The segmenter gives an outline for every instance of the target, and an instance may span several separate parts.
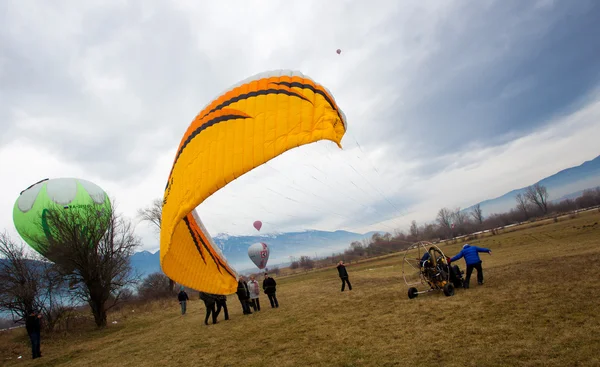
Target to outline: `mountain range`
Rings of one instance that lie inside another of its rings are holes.
[[[254,243],[261,242],[267,243],[269,247],[269,258],[267,268],[274,265],[285,266],[289,265],[294,258],[298,259],[301,256],[308,256],[312,258],[332,255],[332,253],[338,253],[348,248],[351,242],[370,238],[376,233],[384,233],[375,231],[362,234],[341,230],[335,231],[305,230],[307,231],[280,233],[271,233],[253,236],[237,236],[221,233],[213,237],[214,241],[221,250],[231,265],[240,273],[250,273],[258,270],[248,257],[248,247]],[[152,253],[145,251],[134,253],[131,260],[133,267],[144,276],[154,272],[160,271],[160,262],[159,251]]]
[[[351,242],[371,238],[373,234],[379,232],[370,232],[362,234],[339,230],[334,232],[314,230],[308,230],[299,232],[277,233],[264,234],[253,236],[235,236],[223,233],[212,237],[231,265],[241,274],[258,271],[248,257],[247,250],[250,245],[257,242],[264,242],[268,244],[270,251],[268,266],[278,265],[283,266],[289,265],[293,257],[307,256],[314,257],[326,256],[343,251],[348,248]],[[577,166],[565,169],[537,182],[547,188],[550,201],[557,201],[567,198],[574,198],[580,195],[585,189],[600,186],[600,155],[594,159]],[[516,206],[515,196],[519,193],[524,193],[526,186],[509,192],[499,197],[480,202],[484,215],[506,212]],[[154,272],[160,271],[159,252],[151,253],[147,251],[135,253],[132,259],[132,264],[136,270],[144,276]],[[473,207],[462,209],[468,211]]]
[[[578,166],[565,169],[558,172],[537,182],[546,187],[549,201],[558,201],[569,198],[572,199],[581,195],[583,190],[600,186],[600,155],[593,160],[587,161]],[[479,203],[484,215],[507,212],[516,206],[516,202],[515,198],[517,194],[526,192],[527,187],[517,189],[513,190],[499,197],[483,201]],[[474,207],[464,208],[467,211]]]

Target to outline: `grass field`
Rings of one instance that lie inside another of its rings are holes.
[[[600,366],[600,228],[600,212],[595,211],[539,226],[533,226],[475,240],[471,244],[491,248],[494,255],[482,254],[486,284],[478,287],[473,277],[470,290],[459,289],[452,298],[433,292],[409,301],[401,270],[402,253],[348,266],[353,291],[340,292],[340,281],[334,268],[278,279],[279,309],[270,309],[266,295],[261,297],[262,311],[243,316],[236,296],[229,296],[230,320],[207,326],[203,325],[204,307],[200,300],[193,299],[188,306],[188,315],[181,317],[176,300],[139,307],[133,313],[130,306],[110,316],[109,321],[118,320],[103,330],[89,330],[73,335],[42,338],[42,358],[32,362],[27,338],[23,329],[0,333],[0,356],[3,365],[78,366],[432,366]],[[440,247],[450,256],[458,252],[462,243]],[[464,260],[457,262],[464,269]]]

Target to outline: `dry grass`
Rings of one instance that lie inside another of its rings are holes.
[[[455,297],[445,297],[440,293],[430,293],[409,301],[401,272],[401,254],[354,265],[348,268],[354,290],[340,293],[340,281],[334,268],[278,279],[279,309],[270,309],[266,296],[261,296],[263,311],[243,317],[237,297],[229,297],[231,320],[205,326],[203,322],[204,307],[201,301],[193,300],[188,307],[188,315],[180,317],[177,301],[144,306],[133,312],[127,307],[110,317],[120,322],[100,331],[87,331],[80,334],[42,339],[43,359],[31,361],[26,336],[23,329],[0,334],[0,359],[7,365],[131,366],[148,365],[196,366],[201,365],[226,366],[426,366],[599,366],[600,328],[597,310],[600,298],[600,223],[600,213],[594,211],[577,217],[479,239],[471,243],[493,249],[493,256],[483,255],[486,284],[478,287],[473,279],[471,290],[457,290]],[[461,244],[442,246],[447,255],[455,255]]]

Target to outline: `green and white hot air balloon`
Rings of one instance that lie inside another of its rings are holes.
[[[45,238],[50,239],[52,231],[46,220],[47,211],[54,209],[75,209],[77,214],[86,215],[97,215],[101,220],[87,220],[90,218],[80,218],[82,223],[100,223],[102,228],[98,228],[99,231],[106,231],[112,210],[110,199],[104,190],[92,182],[77,178],[58,178],[54,179],[46,179],[38,182],[21,192],[14,205],[13,212],[13,221],[19,234],[32,248],[43,256],[47,256],[45,248],[36,239]],[[87,230],[83,225],[82,232]]]

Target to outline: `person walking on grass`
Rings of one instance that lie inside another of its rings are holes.
[[[186,314],[186,303],[189,299],[188,295],[185,291],[183,285],[181,288],[180,286],[180,291],[178,294],[178,300],[180,304],[181,308],[181,314],[184,315]]]
[[[32,310],[28,314],[26,318],[25,323],[26,330],[30,339],[32,351],[32,359],[38,358],[42,356],[40,348],[41,340],[40,342],[41,324],[41,319],[42,315]]]
[[[217,305],[216,314],[217,318],[220,312],[222,308],[224,312],[224,318],[225,320],[229,320],[229,316],[227,306],[227,296],[223,295],[216,295],[216,307]]]
[[[204,302],[206,309],[205,322],[204,320],[205,325],[208,325],[208,321],[210,316],[212,315],[212,318],[213,324],[217,324],[216,302],[216,296],[213,294],[203,292],[199,292],[199,296]]]
[[[487,248],[483,248],[469,245],[470,244],[465,244],[460,252],[453,257],[448,260],[449,264],[464,257],[465,262],[467,267],[466,277],[463,283],[463,288],[467,289],[469,288],[470,278],[474,269],[478,270],[477,271],[477,276],[478,284],[480,285],[484,284],[484,279],[482,267],[482,261],[477,253],[482,252],[486,252],[491,255],[491,250]]]
[[[250,305],[251,305],[255,312],[260,310],[260,304],[259,300],[260,288],[259,284],[256,280],[255,276],[251,274],[249,283],[248,284],[250,301]]]
[[[348,285],[349,290],[352,290],[352,287],[350,281],[349,283],[349,278],[347,270],[343,260],[340,260],[337,266],[337,269],[340,277],[342,281],[342,285],[341,289],[342,293],[345,289],[346,282]]]
[[[264,274],[265,278],[263,281],[263,290],[266,295],[267,293],[272,308],[278,308],[279,306],[278,301],[276,295],[276,281],[266,273]]]

